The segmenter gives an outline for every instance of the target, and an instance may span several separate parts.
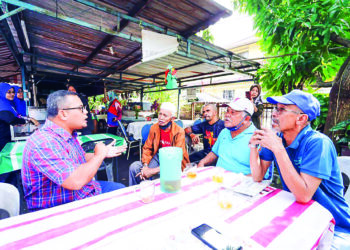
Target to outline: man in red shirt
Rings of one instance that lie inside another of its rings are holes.
[[[185,168],[186,163],[189,163],[189,157],[185,145],[185,133],[183,129],[176,124],[173,120],[175,116],[176,109],[174,105],[170,103],[163,103],[160,108],[158,119],[158,123],[154,124],[151,128],[148,138],[143,146],[142,161],[137,161],[131,164],[129,170],[129,186],[140,183],[141,180],[158,178],[160,170],[159,165],[159,159],[158,154],[159,148],[172,146],[175,147],[179,147],[183,149],[182,169]]]

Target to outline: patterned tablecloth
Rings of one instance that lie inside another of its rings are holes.
[[[159,181],[155,181],[156,185],[155,199],[151,203],[145,204],[140,201],[138,196],[134,191],[134,187],[130,187],[45,210],[10,218],[0,221],[0,249],[17,249],[21,248],[48,249],[56,248],[65,249],[81,249],[86,248],[103,249],[206,249],[205,245],[191,234],[191,229],[203,223],[210,225],[246,249],[313,249],[319,244],[330,243],[334,226],[334,221],[330,213],[323,207],[316,202],[312,201],[306,204],[297,203],[291,193],[268,187],[258,196],[251,198],[230,192],[233,205],[231,209],[223,209],[219,207],[217,200],[219,184],[213,182],[212,177],[217,169],[211,167],[198,170],[198,178],[192,179],[182,176],[182,187],[180,192],[172,194],[160,192]],[[225,173],[224,182],[226,186],[234,186],[237,182],[236,174],[231,173]]]
[[[22,165],[22,156],[24,148],[26,141],[18,141],[16,142],[11,142],[6,144],[6,145],[0,153],[0,174],[10,172],[16,170],[21,169]],[[78,136],[78,141],[82,144],[91,141],[97,141],[107,139],[116,139],[116,145],[123,145],[125,140],[122,138],[115,135],[109,134],[92,134],[90,135]]]

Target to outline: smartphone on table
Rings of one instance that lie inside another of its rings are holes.
[[[240,250],[243,248],[240,246],[238,246],[231,242],[218,231],[206,224],[204,224],[192,229],[191,233],[195,236],[205,244],[209,247],[215,250],[216,249],[220,250],[223,249]]]

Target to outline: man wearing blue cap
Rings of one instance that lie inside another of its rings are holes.
[[[292,192],[298,202],[307,203],[312,199],[319,203],[331,212],[336,222],[334,235],[334,239],[332,245],[333,249],[350,249],[350,209],[343,196],[343,186],[342,179],[337,160],[337,154],[334,145],[330,139],[322,133],[312,130],[310,122],[320,114],[320,105],[317,99],[310,94],[299,90],[295,90],[285,95],[277,97],[268,97],[267,101],[278,106],[274,110],[272,117],[272,127],[281,131],[280,135],[276,135],[274,131],[266,129],[256,131],[250,141],[250,145],[259,145],[263,147],[259,154],[257,147],[251,148],[250,162],[252,175],[255,181],[261,181],[268,167],[273,160],[277,167],[282,181],[283,188],[288,191]]]

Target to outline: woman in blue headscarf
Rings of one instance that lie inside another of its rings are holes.
[[[15,95],[15,91],[13,87],[6,83],[0,83],[0,152],[4,146],[9,142],[11,141],[10,125],[25,124],[26,121],[22,118],[11,104],[11,102],[13,102]]]
[[[13,87],[15,91],[15,95],[14,102],[16,111],[23,117],[23,116],[27,116],[27,106],[25,101],[24,100],[23,90],[22,87],[17,86],[13,86]]]
[[[27,119],[28,120],[35,124],[38,123],[34,119],[30,118],[24,119],[16,110],[10,103],[13,102],[15,95],[15,91],[13,87],[6,83],[0,83],[0,152],[6,144],[11,141],[11,137],[10,126],[11,125],[25,124]]]

